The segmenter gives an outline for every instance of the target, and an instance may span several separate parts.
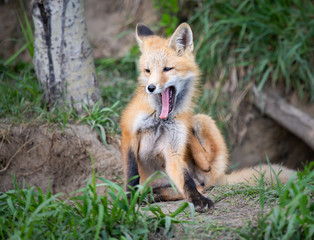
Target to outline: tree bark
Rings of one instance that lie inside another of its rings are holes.
[[[35,32],[34,37],[34,57],[33,61],[37,76],[44,94],[44,98],[49,107],[62,104],[72,105],[79,113],[82,109],[82,104],[93,105],[100,100],[100,95],[98,87],[98,82],[96,78],[95,70],[92,52],[87,33],[87,28],[85,20],[83,0],[34,0],[32,3],[32,15],[34,23]]]
[[[255,86],[253,89],[255,99],[254,100],[254,104],[261,109],[261,111],[284,127],[297,136],[307,144],[314,151],[314,119],[305,113],[296,108],[287,102],[277,94],[273,92],[267,91],[262,92],[258,91]]]

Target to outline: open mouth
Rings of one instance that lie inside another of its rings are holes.
[[[175,97],[175,87],[173,86],[171,86],[167,88],[161,93],[161,98],[162,106],[161,113],[159,117],[162,119],[163,119],[167,118],[169,114],[173,109]]]

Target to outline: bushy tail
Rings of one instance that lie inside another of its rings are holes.
[[[278,178],[283,184],[287,183],[291,176],[295,175],[296,172],[283,166],[277,165],[269,165],[263,164],[265,165],[261,165],[251,168],[247,168],[236,171],[231,173],[232,174],[227,174],[221,177],[217,184],[220,185],[243,183],[247,183],[252,184],[256,183],[256,180],[260,180],[263,176],[264,181],[267,183],[272,183],[276,184]]]

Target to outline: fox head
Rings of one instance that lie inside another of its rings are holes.
[[[140,72],[139,81],[140,87],[144,89],[150,100],[150,103],[159,118],[166,119],[174,116],[178,113],[191,110],[193,96],[196,83],[199,76],[199,70],[194,58],[193,52],[193,35],[190,26],[186,23],[181,23],[177,28],[170,38],[166,39],[155,35],[146,25],[138,24],[136,28],[136,38],[142,54],[139,60],[139,68]]]

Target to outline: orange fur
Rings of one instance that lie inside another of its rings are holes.
[[[169,180],[165,178],[155,180],[151,184],[156,191],[157,200],[174,200],[186,198],[196,206],[196,210],[201,212],[212,206],[212,202],[199,193],[209,187],[216,184],[227,184],[248,181],[252,183],[254,176],[259,177],[253,169],[248,169],[229,175],[224,174],[228,163],[228,151],[224,140],[214,121],[208,116],[200,114],[193,115],[193,100],[196,95],[196,88],[200,73],[192,53],[193,49],[193,41],[192,32],[188,24],[182,23],[168,40],[157,36],[145,25],[138,25],[136,35],[142,54],[139,61],[139,83],[134,97],[124,111],[121,118],[122,137],[121,148],[123,160],[126,189],[129,184],[135,186],[139,183],[143,183],[146,179],[156,171],[162,171],[166,173],[175,185],[179,192],[175,193],[169,184]],[[284,169],[281,179],[284,183],[293,172]],[[270,172],[265,165],[260,170],[265,173],[265,178],[271,178]],[[128,180],[137,174],[140,178],[128,184]],[[275,172],[279,172],[279,167],[274,165]]]

